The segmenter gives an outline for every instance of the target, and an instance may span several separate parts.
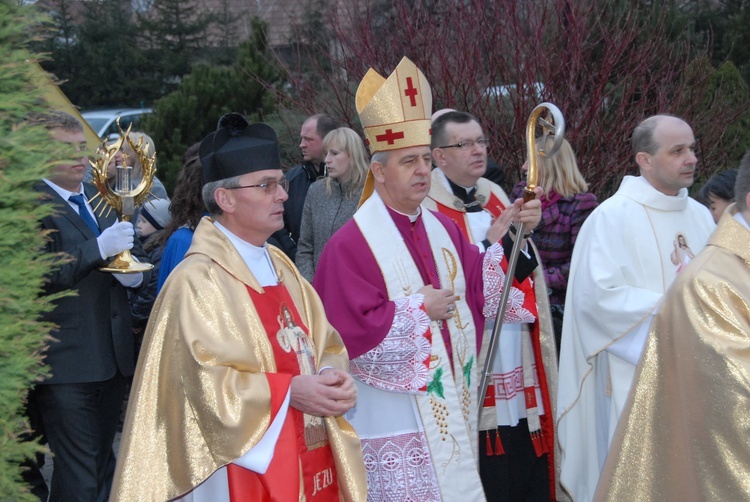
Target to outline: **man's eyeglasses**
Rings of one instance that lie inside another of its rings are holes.
[[[438,148],[458,148],[465,151],[470,149],[476,144],[485,149],[489,146],[489,139],[485,138],[481,138],[477,140],[465,140],[451,145],[441,146]]]
[[[288,189],[289,183],[287,178],[282,178],[278,180],[274,179],[263,182],[265,183],[247,185],[234,187],[230,187],[229,189],[256,188],[262,188],[265,194],[270,195],[275,193],[278,186],[281,186],[286,192]]]

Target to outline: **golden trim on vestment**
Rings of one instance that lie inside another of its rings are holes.
[[[137,366],[120,449],[111,500],[169,500],[185,494],[207,479],[212,473],[248,452],[263,436],[271,422],[270,389],[266,374],[276,372],[273,349],[247,289],[263,290],[233,245],[209,218],[204,218],[195,231],[192,245],[183,261],[171,274],[154,306]],[[286,287],[313,341],[316,365],[348,370],[348,355],[338,334],[328,322],[320,299],[286,256],[276,248],[269,246],[269,254],[280,279]],[[359,440],[343,416],[325,420],[337,470],[342,500],[364,500],[366,496],[366,477]]]

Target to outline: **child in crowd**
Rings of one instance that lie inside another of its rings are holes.
[[[140,210],[140,216],[137,223],[137,233],[144,251],[148,254],[150,261],[154,266],[149,283],[138,289],[132,290],[130,300],[133,319],[133,325],[136,341],[136,348],[140,347],[142,336],[148,321],[151,310],[157,294],[157,283],[160,264],[164,250],[164,244],[160,242],[160,237],[171,218],[169,210],[170,199],[153,199],[144,203]]]

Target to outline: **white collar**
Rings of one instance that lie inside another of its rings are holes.
[[[655,209],[665,211],[682,211],[687,207],[689,199],[687,188],[681,188],[675,196],[669,196],[659,191],[655,188],[642,176],[625,176],[618,191],[618,194],[630,198],[643,205]]]
[[[446,174],[438,167],[434,169],[439,172],[442,183],[448,192],[455,195],[450,184]],[[478,188],[476,184],[472,186],[468,187],[462,185],[454,182],[452,182],[456,185],[462,187],[468,194],[472,190]]]
[[[277,285],[279,281],[274,268],[265,243],[260,247],[254,245],[242,239],[233,233],[220,223],[214,219],[214,225],[228,238],[258,281],[261,287]]]
[[[421,205],[420,205],[416,214],[414,214],[414,215],[401,212],[389,206],[388,207],[393,211],[408,218],[413,223],[418,219],[421,214]]]
[[[71,195],[84,195],[84,200],[89,201],[85,194],[83,190],[83,183],[79,187],[79,191],[73,192],[67,190],[63,188],[46,178],[43,178],[43,181],[59,195],[63,200],[68,201]]]
[[[732,217],[750,231],[750,224],[745,218],[741,211],[737,211]]]

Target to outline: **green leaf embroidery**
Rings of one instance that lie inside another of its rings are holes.
[[[445,400],[443,385],[441,379],[443,371],[443,367],[439,367],[434,373],[432,381],[428,384],[427,389],[428,394],[435,394],[441,398]]]
[[[472,386],[471,385],[471,372],[473,365],[474,356],[471,356],[467,363],[463,366],[463,374],[466,384],[464,384],[468,387]]]

